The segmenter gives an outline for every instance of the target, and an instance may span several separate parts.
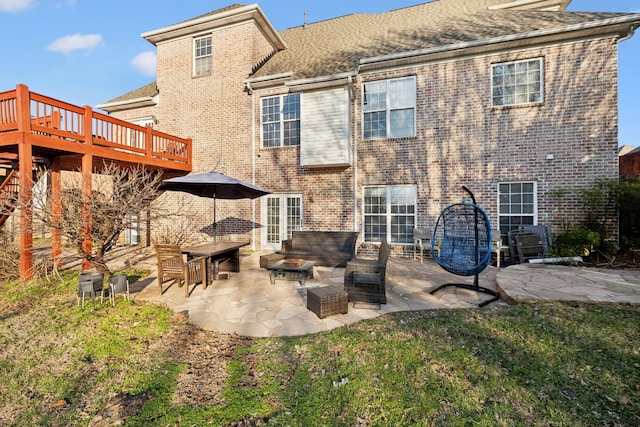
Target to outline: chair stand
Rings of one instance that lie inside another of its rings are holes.
[[[433,294],[441,289],[448,287],[456,287],[473,291],[488,294],[494,297],[477,305],[481,308],[488,304],[497,300],[500,298],[497,292],[487,288],[479,286],[479,276],[477,273],[474,277],[474,284],[472,285],[461,283],[452,283],[441,285],[434,289],[428,292],[429,294]]]

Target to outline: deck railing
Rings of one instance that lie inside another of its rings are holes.
[[[0,134],[20,131],[48,137],[69,143],[89,144],[113,150],[115,160],[129,155],[141,156],[182,165],[179,169],[185,169],[185,165],[191,168],[191,140],[178,137],[155,130],[149,126],[144,127],[94,111],[89,107],[80,107],[29,91],[25,85],[18,85],[15,91],[0,92]]]

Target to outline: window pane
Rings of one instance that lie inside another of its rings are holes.
[[[403,79],[391,80],[389,83],[389,89],[390,109],[413,108],[415,105],[415,95],[416,91],[415,86],[415,78],[405,78]]]
[[[299,145],[300,137],[300,123],[301,122],[297,121],[284,122],[284,140],[283,142],[285,146]]]
[[[386,82],[376,82],[366,83],[364,86],[364,98],[363,102],[364,106],[363,109],[365,112],[381,110],[386,110]]]
[[[534,59],[509,63],[497,64],[492,67],[492,98],[493,106],[500,106],[517,105],[542,102],[542,59]]]
[[[371,138],[386,137],[386,112],[378,112],[374,113],[365,113],[364,118],[364,139]]]
[[[414,136],[414,109],[409,109],[407,110],[396,110],[390,112],[390,137],[409,137]]]

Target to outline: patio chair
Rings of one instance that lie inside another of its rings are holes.
[[[430,242],[431,238],[431,233],[425,228],[413,228],[413,257],[414,261],[418,256],[422,264],[423,262],[424,250],[431,248]]]
[[[83,309],[84,307],[85,296],[89,295],[94,303],[96,294],[100,293],[100,300],[102,305],[106,289],[104,286],[104,274],[97,272],[86,272],[79,275],[78,300],[78,305],[81,305]]]
[[[344,284],[344,288],[348,295],[348,301],[354,302],[362,302],[378,304],[386,304],[385,278],[386,274],[386,267],[390,252],[390,248],[387,242],[383,240],[380,245],[377,259],[362,259],[354,258],[348,262],[345,269]]]
[[[189,286],[202,283],[205,289],[207,284],[206,277],[206,257],[200,257],[185,261],[184,256],[179,246],[175,245],[170,245],[160,244],[155,246],[157,256],[158,274],[158,283],[161,295],[164,293],[163,288],[163,283],[169,280],[175,280],[179,287],[185,285],[185,297],[189,297]]]
[[[128,278],[126,274],[114,274],[109,277],[108,281],[110,290],[109,295],[112,305],[115,306],[115,299],[117,294],[121,293],[126,301],[130,301],[130,289],[129,282]]]
[[[498,299],[498,294],[493,290],[479,286],[479,273],[483,271],[490,262],[492,249],[491,228],[488,216],[484,210],[476,205],[474,196],[464,185],[462,188],[471,195],[473,203],[462,202],[449,206],[442,211],[435,227],[432,242],[433,247],[439,247],[440,251],[433,255],[434,260],[445,270],[456,275],[465,276],[475,276],[473,285],[462,283],[450,283],[442,285],[430,291],[431,295],[439,290],[448,287],[457,287],[491,295],[493,298],[479,304],[480,307]]]

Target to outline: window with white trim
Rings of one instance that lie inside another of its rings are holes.
[[[194,76],[202,76],[211,74],[212,66],[212,36],[207,36],[194,39],[194,52],[193,59],[194,57],[193,72]]]
[[[543,82],[544,84],[543,61],[541,57],[535,59],[501,63],[492,65],[492,106],[497,107],[523,105],[531,105],[538,104],[543,102]]]
[[[363,89],[363,139],[382,138],[414,137],[416,133],[416,77],[409,77],[365,83]]]
[[[300,145],[300,93],[289,94],[263,98],[261,103],[262,141],[263,147],[276,147]]]
[[[372,186],[364,188],[363,212],[364,242],[381,242],[384,238],[391,244],[412,244],[413,231],[416,221],[417,189],[415,185],[393,185],[389,186]]]
[[[498,196],[499,228],[502,236],[506,236],[509,231],[520,229],[522,225],[537,225],[537,182],[506,182],[498,184]]]

